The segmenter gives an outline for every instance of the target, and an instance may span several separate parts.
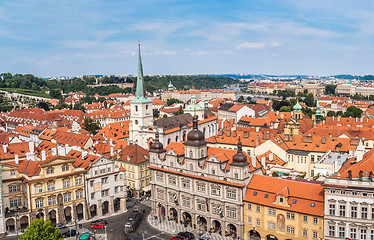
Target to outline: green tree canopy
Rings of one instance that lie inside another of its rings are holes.
[[[363,111],[360,109],[354,106],[349,106],[351,107],[348,107],[346,111],[343,115],[343,117],[347,117],[360,118]]]
[[[85,118],[83,124],[83,128],[89,132],[94,135],[100,130],[100,126],[99,123],[98,123],[90,118]]]
[[[21,235],[19,239],[22,240],[63,240],[63,238],[59,237],[59,229],[56,229],[52,224],[50,220],[48,218],[45,222],[44,219],[34,219],[30,224],[30,225],[25,232]]]
[[[335,94],[335,90],[337,86],[338,85],[331,84],[329,84],[325,86],[325,94],[327,95],[331,95]]]
[[[315,105],[314,101],[314,97],[312,93],[311,93],[307,94],[307,95],[304,100],[304,103],[309,107],[313,107]]]
[[[160,111],[156,108],[154,108],[153,111],[153,117],[155,118],[159,118],[159,115]]]
[[[167,99],[167,106],[170,106],[174,104],[175,103],[182,103],[184,102],[178,99],[172,98],[169,99]]]

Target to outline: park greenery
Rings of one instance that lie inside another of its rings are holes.
[[[59,229],[56,229],[49,219],[48,218],[45,222],[44,219],[36,219],[32,221],[31,222],[26,231],[21,235],[19,239],[22,240],[63,240],[63,239],[60,235]]]

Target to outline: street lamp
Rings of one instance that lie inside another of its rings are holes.
[[[79,221],[75,218],[74,220],[75,224],[75,228],[76,232],[75,239],[77,240],[78,238],[78,234],[77,225],[77,221]]]

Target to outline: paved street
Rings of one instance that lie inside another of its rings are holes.
[[[145,214],[143,214],[143,218],[141,223],[135,232],[127,234],[129,235],[127,236],[134,240],[143,240],[143,233],[145,240],[159,240],[170,239],[171,235],[160,231],[150,226],[146,218],[150,211],[149,203],[145,201],[145,205],[141,203],[137,204],[139,211],[145,211]],[[131,213],[134,207],[132,207],[125,213],[102,219],[106,219],[108,222],[106,231],[108,236],[108,240],[125,240],[124,231],[124,227],[128,217]],[[85,229],[90,229],[90,225],[91,221],[82,224]],[[18,239],[18,236],[10,236],[3,239],[10,240],[14,240]],[[98,234],[104,234],[105,232],[103,229],[99,229],[95,232]],[[79,231],[80,233],[84,233],[80,230]]]

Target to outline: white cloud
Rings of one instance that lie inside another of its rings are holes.
[[[279,47],[281,44],[278,42],[273,42],[271,46],[272,47]]]
[[[236,50],[239,50],[243,48],[252,49],[263,49],[265,47],[265,43],[257,42],[245,42],[243,43],[242,43],[236,46]]]

